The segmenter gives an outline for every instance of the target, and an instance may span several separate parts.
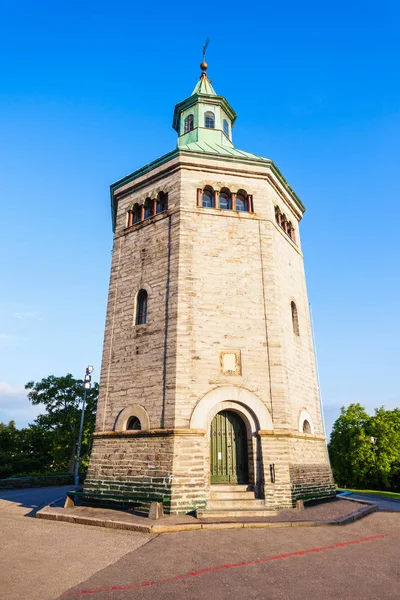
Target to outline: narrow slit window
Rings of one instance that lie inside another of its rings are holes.
[[[306,433],[312,433],[311,428],[311,426],[308,420],[304,420],[303,425],[303,432]]]
[[[136,325],[146,324],[147,320],[148,295],[146,290],[141,290],[139,291],[137,299],[136,321]]]
[[[300,335],[299,330],[298,312],[296,304],[292,301],[291,304],[291,310],[292,320],[293,330],[294,334],[298,336]]]

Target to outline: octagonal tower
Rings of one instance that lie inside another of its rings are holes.
[[[299,229],[304,206],[271,160],[235,148],[231,137],[236,115],[226,99],[216,94],[204,71],[192,95],[175,107],[173,125],[178,133],[178,148],[111,185],[111,201],[114,241],[96,427],[85,489],[100,493],[161,495],[169,499],[168,508],[173,513],[197,510],[204,514],[250,511],[260,514],[267,509],[292,506],[296,500],[333,495],[334,487],[327,457],[315,367],[312,337]]]

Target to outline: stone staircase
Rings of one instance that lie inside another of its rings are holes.
[[[230,518],[274,516],[278,512],[266,509],[263,499],[255,499],[255,493],[247,484],[243,485],[242,484],[236,485],[221,484],[211,486],[210,500],[208,501],[206,509],[198,509],[196,512],[197,518]]]

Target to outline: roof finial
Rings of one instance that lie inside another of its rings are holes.
[[[208,65],[205,61],[206,53],[207,49],[210,39],[208,36],[207,38],[204,45],[203,46],[202,58],[202,62],[200,65],[201,70],[203,71],[202,75],[206,75],[205,74],[206,69],[207,71]]]

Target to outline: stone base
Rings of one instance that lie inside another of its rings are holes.
[[[89,467],[84,484],[84,491],[102,494],[129,494],[133,496],[137,494],[148,496],[149,502],[164,498],[164,509],[167,514],[186,513],[205,506],[206,500],[204,470],[204,432],[198,430],[158,429],[160,430],[108,432],[94,434],[93,444]]]
[[[164,509],[167,514],[182,514],[211,507],[211,501],[208,439],[204,430],[192,429],[156,429],[154,430],[104,432],[95,434],[89,467],[84,486],[84,491],[100,494],[127,495],[145,494],[151,502],[164,498]],[[257,467],[254,471],[254,479],[251,483],[256,492],[256,501],[264,506],[258,508],[265,510],[276,510],[295,507],[297,501],[330,497],[336,495],[331,471],[327,463],[324,437],[297,433],[260,431],[260,444],[254,444],[254,455],[250,458]]]

